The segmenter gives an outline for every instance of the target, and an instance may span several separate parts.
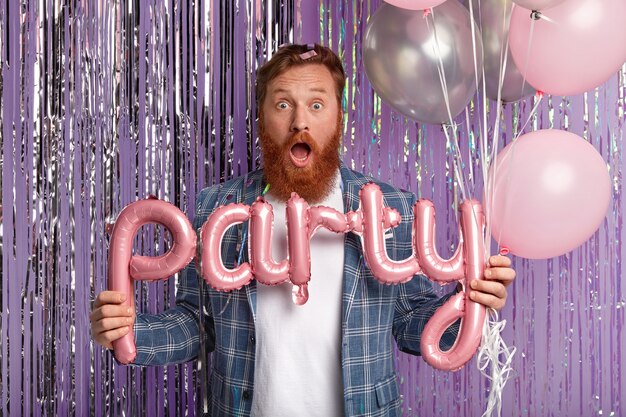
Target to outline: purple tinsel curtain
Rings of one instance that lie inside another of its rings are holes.
[[[282,42],[319,42],[330,46],[341,56],[347,71],[343,156],[345,164],[432,200],[438,211],[438,243],[441,254],[449,254],[457,244],[457,209],[461,192],[453,174],[454,154],[439,126],[415,123],[392,110],[373,92],[362,65],[361,48],[367,20],[382,0],[242,0],[238,1],[136,0],[3,0],[0,9],[0,133],[1,163],[0,242],[2,255],[0,291],[0,416],[196,415],[202,413],[206,373],[195,364],[143,369],[117,366],[110,354],[91,342],[88,317],[94,296],[106,287],[107,227],[126,204],[153,194],[189,212],[199,189],[249,171],[260,164],[255,125],[254,72]],[[623,153],[626,71],[625,67],[601,87],[577,97],[545,97],[525,131],[553,127],[571,131],[587,139],[604,157],[612,180],[613,201],[601,229],[586,243],[566,256],[538,262],[513,257],[518,276],[502,315],[508,322],[502,337],[518,349],[512,364],[514,372],[504,390],[502,416],[626,416],[626,354],[624,257],[625,253],[622,203],[624,162]],[[435,371],[418,358],[399,353],[397,360],[406,416],[475,416],[483,413],[489,386],[473,360],[457,373]],[[475,198],[482,198],[478,122],[486,110],[490,127],[495,126],[496,103],[475,98],[459,135],[465,177]],[[173,280],[137,285],[138,309],[151,312],[163,311],[174,301],[175,284]],[[537,98],[503,106],[501,148],[520,131]],[[157,227],[143,227],[136,241],[136,251],[148,255],[164,252],[169,234]]]

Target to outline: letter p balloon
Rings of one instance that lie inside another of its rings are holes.
[[[165,201],[154,199],[147,199],[132,203],[125,207],[119,215],[112,231],[108,261],[108,289],[126,294],[126,300],[124,304],[129,307],[134,307],[134,297],[133,280],[158,280],[168,278],[186,266],[194,258],[197,238],[192,226],[183,212],[173,205]],[[172,236],[172,247],[164,254],[156,257],[142,256],[133,256],[132,252],[133,240],[139,228],[144,225],[151,223],[159,224],[167,228]],[[113,342],[114,353],[116,358],[120,363],[127,364],[134,361],[136,354],[136,347],[134,341],[134,334],[131,326],[131,331],[121,338]]]

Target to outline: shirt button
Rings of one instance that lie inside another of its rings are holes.
[[[250,336],[250,341],[251,343],[255,343],[255,338],[254,336]]]
[[[243,393],[243,399],[248,400],[251,398],[251,392],[249,390],[245,390]]]

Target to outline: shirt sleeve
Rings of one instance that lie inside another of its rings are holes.
[[[426,324],[436,311],[440,307],[458,292],[457,289],[441,297],[436,294],[431,283],[425,275],[416,275],[412,280],[399,286],[399,294],[396,300],[393,329],[394,336],[401,351],[415,355],[421,355],[420,349],[421,335]],[[444,333],[440,342],[440,348],[445,351],[452,347],[456,339],[460,326],[460,320],[456,320]]]
[[[135,339],[137,354],[133,365],[167,365],[185,362],[195,359],[198,355],[201,334],[205,339],[207,351],[214,350],[215,336],[214,326],[206,284],[199,278],[196,268],[196,262],[192,261],[181,273],[178,282],[176,297],[176,306],[159,314],[137,314],[134,326]],[[198,196],[196,207],[196,215],[193,222],[194,230],[198,231],[208,216],[205,209],[201,212],[200,207],[213,207],[218,192],[211,193],[211,189],[205,189]],[[200,319],[201,311],[200,306],[203,306],[202,313],[202,320]]]

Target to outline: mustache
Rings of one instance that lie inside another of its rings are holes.
[[[316,141],[311,134],[307,131],[299,131],[293,133],[291,137],[287,140],[283,146],[283,149],[289,150],[295,145],[299,143],[303,143],[310,147],[311,152],[317,153],[319,151],[319,147]]]
[[[288,200],[292,192],[296,192],[303,198],[311,203],[321,202],[328,194],[333,184],[334,177],[340,166],[339,150],[341,138],[341,119],[338,118],[334,134],[323,144],[318,143],[318,139],[307,130],[291,132],[281,144],[267,131],[261,117],[259,121],[259,137],[263,159],[263,166],[265,179],[271,186],[270,193],[284,201]],[[309,153],[315,156],[313,163],[302,169],[296,168],[292,163],[290,154],[294,145],[302,143],[309,147]]]

